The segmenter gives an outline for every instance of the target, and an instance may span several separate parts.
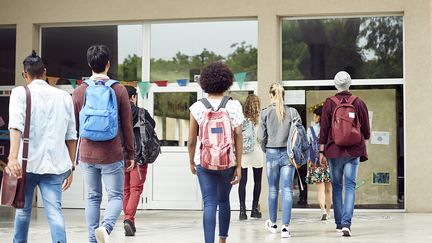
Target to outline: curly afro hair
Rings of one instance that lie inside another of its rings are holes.
[[[233,83],[233,74],[227,65],[221,62],[217,62],[208,65],[203,69],[200,76],[199,83],[201,87],[206,93],[211,94],[218,94],[223,93],[228,90]]]

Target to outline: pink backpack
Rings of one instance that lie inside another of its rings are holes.
[[[200,163],[203,168],[214,170],[224,170],[230,168],[235,164],[234,155],[234,133],[228,111],[224,108],[231,97],[225,97],[222,100],[218,108],[215,111],[212,106],[206,98],[200,100],[205,106],[207,110],[204,112],[202,121],[199,125],[199,138],[201,142],[200,151]]]

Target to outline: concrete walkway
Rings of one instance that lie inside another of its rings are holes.
[[[229,238],[227,242],[233,243],[274,242],[325,243],[350,242],[371,242],[375,243],[386,242],[411,242],[420,243],[432,242],[432,214],[391,213],[373,212],[356,212],[352,228],[353,237],[345,238],[338,236],[335,231],[334,221],[320,222],[318,211],[294,211],[290,229],[292,237],[287,239],[281,239],[279,234],[271,234],[264,228],[264,219],[256,220],[238,221],[238,212],[233,212]],[[111,243],[134,242],[165,243],[203,243],[203,237],[201,221],[202,212],[192,211],[139,211],[137,219],[137,235],[133,237],[124,237],[122,221],[119,221],[110,239]],[[87,243],[87,231],[84,214],[84,210],[77,210],[65,209],[65,214],[67,227],[68,243]],[[35,209],[30,228],[29,243],[51,243],[49,228],[44,213],[42,209]],[[12,242],[13,232],[13,211],[2,209],[0,213],[0,243]]]

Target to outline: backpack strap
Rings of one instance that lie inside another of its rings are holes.
[[[210,103],[207,99],[208,98],[203,98],[199,100],[204,104],[204,105],[206,108],[207,109],[213,109],[212,105]]]
[[[92,79],[88,79],[84,81],[83,82],[89,86],[94,86],[95,85],[94,81],[90,80]]]
[[[342,102],[340,101],[342,100],[339,100],[336,96],[332,96],[331,98],[330,96],[330,100],[331,100],[337,105]]]
[[[221,108],[225,108],[227,103],[228,103],[228,101],[232,99],[232,97],[226,96],[224,96],[221,102],[220,103],[220,104],[217,109],[218,110]]]
[[[353,95],[351,95],[349,99],[347,101],[348,104],[352,105],[354,102],[358,97]]]
[[[120,83],[116,80],[109,79],[105,84],[105,85],[110,87],[114,85],[115,84]]]
[[[312,137],[314,140],[318,140],[318,138],[314,130],[313,126],[310,126],[311,133]]]

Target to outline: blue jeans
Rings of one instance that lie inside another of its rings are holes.
[[[70,171],[60,175],[50,174],[40,174],[26,173],[25,190],[25,204],[23,209],[16,209],[14,230],[15,228],[13,243],[26,243],[28,238],[28,234],[30,221],[32,210],[33,197],[36,186],[38,186],[42,196],[43,204],[50,228],[51,234],[52,242],[59,243],[57,242],[63,243],[67,242],[66,237],[64,217],[61,210],[62,184],[65,179],[69,176]]]
[[[96,242],[95,231],[99,226],[104,226],[109,234],[111,233],[120,214],[122,209],[124,182],[124,161],[120,161],[109,164],[94,164],[81,162],[81,167],[83,171],[87,195],[87,199],[85,212],[89,235],[89,242],[92,243]],[[104,213],[103,221],[100,224],[100,207],[102,199],[102,179],[105,185],[105,189],[108,194],[108,203]]]
[[[329,159],[330,170],[332,181],[333,200],[334,214],[335,221],[337,228],[350,227],[354,209],[355,201],[356,179],[360,160],[359,156],[355,158],[337,158]],[[343,178],[345,176],[345,196],[344,201],[342,200]]]
[[[199,165],[196,166],[197,174],[204,204],[204,210],[203,219],[205,243],[214,243],[215,239],[216,216],[217,206],[219,206],[219,238],[227,238],[229,229],[231,212],[230,205],[230,192],[232,187],[231,182],[233,178],[235,170],[235,167],[224,170],[210,170],[203,168]]]
[[[287,225],[290,223],[291,215],[293,191],[292,189],[293,185],[293,181],[295,172],[295,167],[290,163],[287,152],[287,148],[266,148],[266,169],[268,181],[269,189],[269,193],[268,200],[270,221],[275,224],[277,220],[279,186],[282,185],[282,224]]]

